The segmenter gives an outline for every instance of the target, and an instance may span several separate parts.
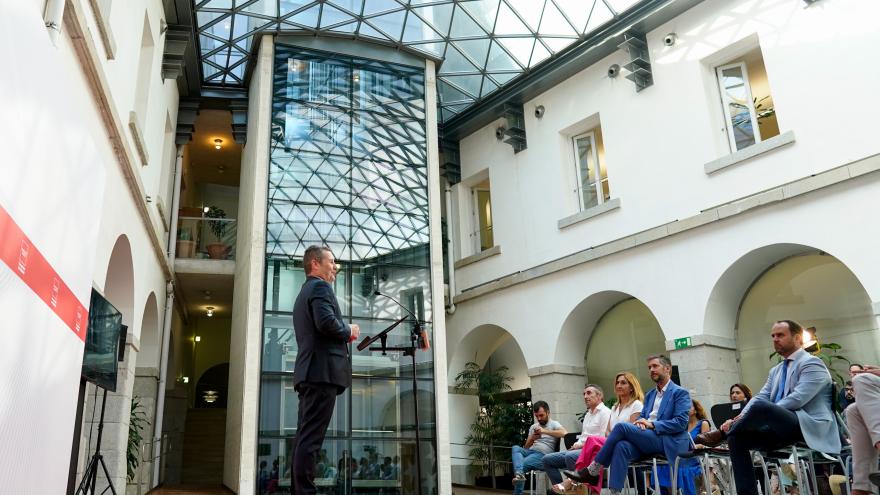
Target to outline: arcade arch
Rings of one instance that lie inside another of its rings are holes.
[[[816,250],[780,259],[759,275],[745,293],[736,316],[736,339],[740,372],[743,382],[758,390],[766,380],[767,372],[777,362],[769,356],[773,350],[768,337],[769,330],[775,320],[792,319],[807,327],[815,327],[820,344],[833,342],[843,346],[838,353],[853,362],[876,363],[880,357],[880,331],[873,313],[871,301],[864,287],[852,271],[836,257]],[[845,377],[846,364],[842,361],[833,367]]]
[[[665,337],[657,320],[649,308],[641,301],[635,298],[630,298],[616,304],[602,315],[592,332],[585,354],[585,365],[586,375],[590,382],[600,384],[609,395],[613,389],[614,377],[619,371],[629,371],[637,377],[645,389],[649,388],[651,383],[645,363],[646,356],[663,353],[665,349]]]
[[[603,291],[591,295],[579,303],[564,321],[557,347],[556,362],[584,367],[587,381],[600,384],[608,395],[613,388],[614,377],[618,371],[632,371],[645,386],[650,381],[643,361],[648,355],[665,352],[665,336],[657,319],[649,308],[639,299],[627,293],[618,291]]]
[[[157,300],[154,292],[150,292],[144,307],[143,315],[140,330],[140,348],[137,365],[141,367],[159,368],[159,317]]]

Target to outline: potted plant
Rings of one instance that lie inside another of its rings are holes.
[[[465,364],[465,369],[456,376],[455,388],[462,391],[475,389],[480,399],[480,409],[470,427],[470,432],[464,441],[471,446],[468,455],[471,460],[471,467],[481,475],[476,477],[475,484],[479,486],[511,489],[511,473],[504,473],[499,477],[499,471],[506,471],[510,457],[511,446],[522,444],[532,422],[532,415],[529,401],[525,397],[511,398],[511,389],[509,382],[513,379],[508,373],[508,368],[504,366],[492,370],[486,369],[473,362]]]
[[[178,230],[178,234],[176,244],[176,258],[194,258],[196,247],[196,243],[192,238],[192,234],[190,228],[180,227]]]
[[[204,215],[207,218],[216,219],[207,221],[208,226],[215,238],[215,242],[207,245],[206,248],[211,259],[225,259],[229,253],[229,248],[224,239],[227,229],[228,223],[222,220],[226,218],[226,214],[224,210],[212,205]]]

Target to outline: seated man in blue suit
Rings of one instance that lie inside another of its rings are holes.
[[[780,320],[773,325],[771,332],[774,348],[784,360],[771,369],[767,381],[759,393],[755,395],[739,415],[721,425],[721,429],[697,435],[696,443],[714,447],[727,437],[737,494],[756,495],[758,491],[750,450],[782,448],[803,440],[814,450],[829,453],[839,453],[841,445],[831,400],[832,388],[831,375],[820,358],[808,354],[803,348],[803,327],[792,320]]]
[[[575,480],[596,485],[602,468],[606,466],[610,466],[610,477],[608,485],[612,493],[621,493],[626,479],[629,462],[650,455],[664,454],[671,465],[678,455],[690,450],[690,439],[687,431],[689,412],[692,403],[688,391],[670,381],[672,365],[668,357],[661,355],[654,355],[647,359],[648,368],[652,380],[657,386],[647,394],[641,416],[634,424],[623,422],[616,424],[592,464],[585,468],[577,471],[562,471],[565,475]]]

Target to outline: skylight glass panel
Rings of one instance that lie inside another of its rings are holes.
[[[438,72],[438,89],[445,81],[453,84],[438,92],[441,122],[458,113],[521,74],[527,68],[533,68],[636,5],[650,0],[238,0],[197,0],[194,7],[203,80],[207,84],[243,87],[253,38],[263,32],[343,33],[427,55],[440,60]]]

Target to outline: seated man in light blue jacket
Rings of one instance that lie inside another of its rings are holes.
[[[780,320],[773,325],[771,332],[774,348],[784,360],[772,368],[767,381],[759,393],[753,397],[741,414],[723,424],[720,430],[714,430],[697,436],[696,443],[712,447],[727,437],[736,486],[738,494],[753,495],[758,494],[750,450],[779,449],[803,440],[811,449],[828,453],[839,453],[841,445],[831,401],[832,383],[830,374],[822,360],[803,350],[803,327],[792,320]]]

